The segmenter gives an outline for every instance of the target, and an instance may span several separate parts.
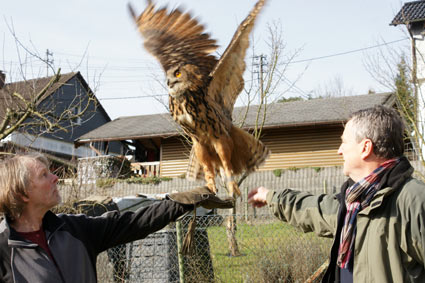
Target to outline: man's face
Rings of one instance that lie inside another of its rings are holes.
[[[361,163],[362,159],[361,156],[362,152],[363,142],[358,143],[355,138],[355,134],[353,126],[350,120],[346,125],[343,134],[341,138],[342,142],[338,150],[338,154],[342,156],[344,160],[343,173],[351,178],[355,181],[358,181],[359,177],[358,174],[361,168]]]
[[[28,165],[31,171],[31,183],[30,187],[27,192],[28,199],[26,198],[27,203],[32,205],[32,206],[42,210],[48,210],[52,208],[61,202],[61,198],[56,186],[57,185],[58,177],[50,172],[46,165],[39,161],[32,161]]]

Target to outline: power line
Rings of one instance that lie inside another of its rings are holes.
[[[392,44],[406,40],[408,37],[401,39],[383,43],[363,48],[357,49],[321,56],[311,58],[288,62],[288,64],[292,64],[312,61],[324,59],[332,57],[340,56],[358,52],[383,46]],[[132,66],[123,67],[116,65],[108,66],[108,70],[123,71],[129,70],[134,71],[135,69],[140,71],[145,70],[152,71],[152,68],[143,66],[136,67]],[[134,99],[156,97],[168,96],[168,94],[160,94],[158,95],[151,95],[133,96],[121,97],[99,98],[99,100],[111,100]],[[284,82],[298,93],[304,97],[308,97],[305,91],[301,89],[294,83],[284,76],[283,75]],[[103,84],[130,83],[140,83],[143,81],[149,81],[146,79],[142,79],[138,78],[136,81],[130,80],[115,80],[111,83],[107,82],[103,82]],[[139,61],[143,62],[143,59],[132,59],[121,59],[124,60],[132,60],[132,62]],[[0,62],[7,63],[19,64],[18,62],[10,61],[4,61],[0,60]],[[56,52],[57,53],[66,55],[71,56],[78,56],[78,55]],[[92,65],[86,69],[98,69]],[[104,78],[108,77],[109,79],[118,76],[113,76],[105,76]],[[108,59],[119,60],[119,59],[108,58]],[[38,62],[41,64],[45,64],[45,62]],[[95,56],[93,57],[103,58],[99,56]],[[131,78],[131,76],[126,76],[126,78]],[[49,50],[45,53],[49,54]],[[247,82],[252,80],[244,80]],[[102,66],[103,69],[106,66]]]
[[[155,97],[159,97],[168,96],[168,94],[161,94],[157,95],[151,95],[135,96],[119,97],[102,98],[98,98],[98,100],[114,100],[131,99],[146,98]]]
[[[407,40],[408,37],[396,40],[375,45],[362,48],[350,50],[342,52],[336,53],[304,59],[288,62],[290,64],[301,63],[310,61],[314,61],[328,58],[350,54],[384,46]],[[152,71],[152,67],[140,66],[126,66],[113,65],[106,67],[110,70],[118,70],[122,71],[131,70],[143,70],[143,69],[147,70]],[[98,56],[93,56],[93,58],[103,58],[106,60],[112,60],[131,61],[132,63],[136,63],[140,62],[145,65],[147,61],[150,63],[153,61],[141,59],[123,58],[109,58]],[[89,69],[105,68],[105,65],[100,66],[100,65],[89,64],[88,70]],[[20,63],[15,61],[6,61],[0,60],[1,63],[10,63],[20,65]],[[59,52],[56,52],[56,54],[61,54],[69,56],[78,56],[78,55]],[[72,62],[68,62],[68,64],[80,64],[80,62]],[[45,62],[40,62],[40,64],[45,64]]]
[[[295,82],[293,82],[286,77],[284,75],[282,78],[289,88],[288,91],[294,89],[296,93],[300,94],[303,98],[307,99],[309,98],[309,94],[308,94],[303,90],[296,85]]]
[[[87,57],[89,59],[111,60],[127,61],[145,63],[149,63],[153,62],[153,59],[143,59],[137,58],[139,59],[129,58],[113,58],[101,56],[94,56],[87,54],[80,55],[76,54],[61,52],[56,52],[56,54],[59,54],[71,57],[76,57],[83,58]]]
[[[351,50],[343,52],[326,55],[317,57],[313,57],[309,59],[305,59],[294,61],[288,62],[288,64],[292,64],[306,62],[312,61],[334,57],[358,52],[383,46],[399,42],[409,39],[407,37],[402,39],[401,39],[376,45],[358,49]]]

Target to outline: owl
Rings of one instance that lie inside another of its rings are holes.
[[[269,151],[265,145],[250,134],[232,123],[232,115],[234,104],[244,85],[245,56],[249,43],[249,36],[257,16],[263,7],[266,0],[259,0],[249,14],[239,26],[230,43],[220,58],[216,58],[212,53],[217,49],[216,41],[209,36],[199,22],[188,13],[183,12],[178,8],[168,11],[166,7],[157,9],[153,3],[148,0],[148,6],[138,17],[129,4],[129,10],[136,23],[137,27],[144,39],[144,46],[152,55],[158,59],[166,75],[169,98],[169,109],[173,118],[192,140],[192,146],[189,167],[202,169],[206,184],[212,192],[217,193],[215,178],[218,173],[223,177],[230,195],[239,197],[240,193],[236,178],[239,174],[252,172],[260,166],[268,156]],[[191,170],[193,177],[197,176],[197,170]]]

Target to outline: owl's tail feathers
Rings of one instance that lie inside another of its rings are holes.
[[[270,151],[263,143],[247,132],[233,125],[231,131],[231,136],[233,143],[233,148],[231,156],[232,172],[233,175],[248,174],[257,169],[261,166],[269,155]],[[186,173],[186,178],[190,180],[198,180],[204,178],[204,174],[202,166],[196,157],[194,148],[192,147],[190,154],[189,161]]]
[[[231,131],[231,135],[233,142],[233,148],[231,160],[232,165],[233,169],[233,174],[238,175],[244,173],[244,172],[249,173],[255,170],[261,166],[269,155],[270,151],[263,143],[247,132],[233,125]]]

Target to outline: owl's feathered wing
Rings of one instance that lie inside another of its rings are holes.
[[[226,118],[231,121],[234,104],[244,85],[243,74],[246,68],[245,59],[246,51],[249,46],[249,37],[257,16],[264,5],[265,0],[259,0],[249,14],[239,26],[232,39],[221,58],[217,60],[211,53],[217,49],[216,41],[210,38],[209,34],[205,33],[202,25],[188,13],[184,13],[178,8],[168,13],[166,7],[156,10],[152,1],[148,0],[148,5],[138,18],[129,4],[129,8],[140,32],[144,38],[144,47],[159,60],[165,72],[177,66],[184,64],[196,65],[201,74],[207,93],[207,97],[218,105]],[[247,150],[254,151],[252,158],[243,162],[237,166],[241,168],[245,166],[248,170],[252,170],[264,161],[269,152],[261,143],[245,132],[236,130],[237,137],[233,136],[236,141],[243,140],[248,141],[235,147],[241,149],[239,155],[246,155]],[[201,173],[199,162],[192,149],[187,173],[187,177],[198,178]]]
[[[245,60],[246,51],[249,46],[249,37],[254,25],[256,17],[264,6],[265,0],[259,0],[249,14],[239,26],[230,43],[210,74],[212,78],[208,88],[208,95],[214,98],[215,102],[222,100],[222,106],[229,118],[231,117],[236,99],[243,89],[244,85],[243,73],[244,73],[246,67]]]
[[[249,46],[249,37],[254,25],[256,17],[260,12],[265,2],[264,0],[259,0],[249,14],[239,26],[226,50],[209,75],[212,79],[208,88],[208,95],[221,104],[225,114],[230,120],[232,115],[234,105],[237,98],[243,89],[244,83],[243,74],[246,68],[245,59],[246,51]],[[193,149],[190,153],[189,163],[187,168],[186,175],[191,180],[201,179],[203,176],[203,171]]]
[[[257,17],[264,5],[265,0],[259,0],[249,14],[239,26],[227,48],[219,60],[210,54],[217,49],[216,41],[210,38],[209,34],[204,32],[204,27],[188,13],[184,13],[178,8],[168,13],[166,7],[156,10],[152,1],[148,1],[148,5],[138,18],[131,5],[128,6],[131,14],[135,21],[140,32],[144,38],[144,46],[150,53],[158,59],[165,71],[180,64],[189,63],[199,68],[204,78],[210,77],[211,81],[208,87],[208,95],[223,107],[225,114],[231,119],[234,104],[244,85],[243,74],[246,68],[245,59],[246,51],[249,46],[249,37]]]
[[[216,41],[210,38],[209,34],[204,32],[204,28],[196,19],[191,17],[189,13],[184,13],[178,8],[168,13],[166,7],[156,10],[154,4],[148,0],[148,5],[138,18],[130,4],[128,5],[130,13],[133,17],[140,32],[144,38],[144,46],[152,55],[158,59],[165,72],[172,68],[185,63],[189,63],[198,67],[202,73],[203,77],[207,77],[218,61],[211,53],[217,49]]]

